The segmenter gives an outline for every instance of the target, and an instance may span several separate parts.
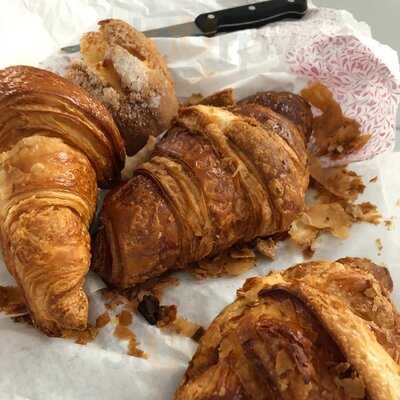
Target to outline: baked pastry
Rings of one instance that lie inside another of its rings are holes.
[[[285,271],[272,273],[265,277],[250,278],[238,292],[237,300],[223,310],[204,334],[174,400],[244,399],[253,400],[288,399],[292,400],[331,399],[347,399],[395,400],[400,398],[400,318],[390,299],[392,284],[388,271],[364,259],[342,259],[335,262],[312,262],[298,265]]]
[[[66,73],[66,77],[86,90],[99,100],[104,103],[112,114],[124,139],[128,155],[133,155],[145,145],[149,135],[157,136],[168,128],[173,117],[177,114],[178,104],[173,83],[165,62],[152,41],[123,21],[114,19],[99,21],[99,31],[86,33],[82,38],[80,44],[82,59],[72,63]]]
[[[242,99],[239,104],[253,103],[261,104],[270,108],[274,111],[286,117],[296,125],[300,129],[308,140],[313,130],[313,116],[310,110],[309,103],[301,96],[296,95],[289,92],[283,92],[269,91],[267,92],[260,92]]]
[[[258,104],[243,103],[226,109],[202,105],[182,108],[173,126],[158,144],[151,159],[137,168],[132,179],[115,189],[107,196],[101,215],[101,224],[96,237],[96,246],[93,267],[107,282],[122,287],[128,287],[170,269],[182,268],[205,257],[215,255],[237,243],[249,241],[257,237],[286,231],[304,206],[304,197],[309,178],[304,136],[301,129],[285,117],[262,105],[261,100]],[[310,112],[310,107],[305,103],[302,113]]]
[[[117,179],[123,166],[125,157],[122,139],[110,115],[104,106],[72,83],[50,72],[31,67],[17,66],[0,70],[0,241],[6,265],[22,290],[28,307],[36,324],[49,335],[60,335],[63,329],[84,329],[87,323],[88,303],[82,287],[90,262],[90,240],[88,229],[96,208],[97,184],[105,186],[112,180]]]

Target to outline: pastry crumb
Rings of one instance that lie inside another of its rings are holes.
[[[309,197],[305,211],[292,223],[289,234],[294,243],[302,249],[305,258],[312,257],[316,249],[316,240],[321,232],[328,232],[334,236],[343,239],[347,238],[350,227],[355,223],[364,222],[376,225],[382,222],[382,217],[376,205],[369,202],[355,203],[358,196],[364,191],[365,187],[360,176],[344,167],[323,168],[319,160],[311,156],[310,172],[313,179],[311,188],[315,190],[314,198]]]
[[[126,326],[132,325],[131,324],[133,320],[133,316],[131,312],[125,309],[121,311],[121,313],[117,316],[119,323],[119,325]]]
[[[62,337],[65,339],[70,339],[74,340],[75,343],[81,345],[86,345],[91,342],[93,342],[96,338],[99,332],[99,329],[95,326],[88,325],[88,326],[84,331],[68,330],[64,330],[62,333]]]
[[[111,320],[111,319],[108,312],[106,310],[104,313],[97,317],[95,326],[100,329],[107,325]]]
[[[136,340],[136,337],[133,337],[129,339],[128,346],[128,350],[127,354],[134,357],[139,358],[148,359],[148,355],[144,351],[139,348],[138,349],[138,344]]]
[[[360,194],[364,192],[365,188],[361,177],[353,171],[348,170],[346,167],[337,167],[323,168],[319,160],[315,157],[311,157],[310,166],[310,173],[311,177],[330,193],[339,198],[348,200],[349,201],[354,201]]]
[[[238,276],[249,270],[255,266],[256,262],[255,254],[252,250],[247,253],[248,256],[239,258],[239,250],[235,250],[232,257],[232,251],[226,252],[218,255],[212,258],[208,258],[198,261],[191,270],[191,273],[198,279],[214,278],[230,276]]]
[[[114,336],[118,338],[119,340],[124,341],[128,341],[128,349],[127,353],[128,355],[140,358],[148,358],[147,354],[145,352],[138,348],[138,344],[136,338],[136,336],[133,331],[126,326],[120,325],[121,324],[117,325],[114,331]]]
[[[313,118],[313,136],[315,140],[317,156],[327,156],[333,159],[339,159],[362,149],[371,137],[371,134],[363,134],[359,123],[353,119],[346,117],[343,112],[340,106],[335,100],[330,90],[321,83],[317,82],[307,88],[302,90],[301,95],[311,104],[322,112],[322,114]]]
[[[349,229],[351,225],[351,219],[342,206],[338,203],[331,203],[327,204],[316,204],[306,209],[297,220],[294,221],[289,231],[292,240],[304,250],[314,250],[314,243],[321,231],[327,231],[337,238],[344,239],[348,237]]]
[[[389,231],[393,231],[395,228],[394,218],[393,217],[389,219],[383,221],[384,223],[385,228]]]
[[[180,316],[178,314],[176,305],[160,305],[159,299],[151,295],[145,295],[141,302],[139,304],[138,310],[142,315],[151,325],[155,325],[162,330],[171,333],[175,333],[192,339],[196,341],[200,340],[201,337],[204,332],[204,328],[199,325],[192,322],[187,319]]]
[[[190,338],[194,340],[198,340],[204,330],[201,326],[189,320],[178,315],[177,308],[174,304],[169,306],[160,306],[160,314],[161,318],[157,323],[157,325],[160,329],[170,333],[174,333]]]
[[[371,183],[376,183],[378,179],[378,176],[375,176],[368,181]]]
[[[272,239],[271,238],[265,239],[258,238],[256,241],[256,250],[262,255],[271,260],[275,260],[274,259],[276,255],[276,242]]]
[[[253,250],[249,248],[245,247],[238,249],[235,248],[231,249],[229,254],[231,258],[236,259],[243,259],[254,258],[255,256],[255,254]]]
[[[346,208],[348,212],[353,218],[355,222],[367,222],[372,224],[377,225],[382,221],[382,217],[377,208],[377,206],[369,202],[366,202],[358,204],[349,204]]]
[[[375,243],[378,250],[378,255],[381,255],[383,249],[383,245],[381,239],[380,240],[379,238],[375,240]]]

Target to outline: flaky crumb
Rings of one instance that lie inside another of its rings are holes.
[[[147,353],[146,353],[138,347],[138,344],[136,340],[136,337],[132,337],[134,338],[130,338],[128,344],[128,349],[127,354],[131,356],[139,358],[148,359],[148,357]]]
[[[301,95],[311,104],[320,110],[322,114],[314,118],[313,123],[313,134],[317,148],[317,156],[328,156],[334,159],[341,158],[347,155],[358,151],[363,148],[370,138],[371,134],[362,134],[359,123],[353,119],[344,116],[340,106],[335,100],[329,89],[321,83],[314,83],[309,87],[302,90]]]
[[[368,181],[371,183],[376,183],[378,179],[378,176],[375,176]]]
[[[320,162],[317,158],[313,157],[312,156],[310,164],[310,173],[313,179],[314,179],[326,190],[339,198],[353,201],[364,191],[365,187],[360,176],[344,167],[339,167],[323,168]]]
[[[174,333],[190,338],[194,340],[199,340],[200,333],[204,331],[200,325],[196,324],[189,320],[178,315],[177,308],[174,304],[169,306],[160,306],[160,318],[157,325],[160,329],[170,333]]]
[[[102,328],[108,324],[111,320],[111,319],[107,311],[97,317],[96,322],[96,328]]]
[[[379,238],[375,240],[375,244],[378,250],[378,255],[381,255],[381,253],[383,249],[383,245],[381,239],[379,239]]]
[[[256,241],[256,250],[262,255],[271,260],[275,259],[276,253],[276,242],[272,239],[271,238],[265,239],[258,238]]]
[[[242,274],[255,266],[256,260],[254,252],[248,253],[249,257],[239,258],[233,258],[229,252],[220,254],[213,258],[209,259],[209,258],[201,260],[197,263],[195,267],[191,269],[192,274],[199,279],[205,279],[210,277],[237,276]]]
[[[253,250],[249,248],[245,247],[238,249],[234,248],[230,250],[229,254],[231,258],[236,259],[240,259],[255,258],[255,254]]]
[[[121,313],[117,316],[119,323],[119,325],[126,326],[132,325],[131,324],[133,320],[133,316],[131,312],[125,309],[121,311]]]
[[[388,219],[389,220],[384,220],[384,224],[385,228],[389,231],[393,231],[395,227],[394,220],[393,216],[392,218]]]
[[[377,206],[369,202],[365,202],[358,204],[349,204],[346,208],[347,212],[351,215],[355,222],[366,222],[377,225],[381,222],[382,217],[377,208]]]
[[[62,334],[62,337],[66,339],[72,339],[74,340],[76,344],[85,345],[95,340],[99,332],[99,329],[95,326],[88,325],[87,329],[83,331],[68,330],[64,330]]]
[[[365,222],[377,225],[381,222],[382,218],[376,205],[369,202],[365,202],[357,204],[354,203],[360,193],[362,193],[365,187],[360,176],[353,172],[343,167],[327,168],[323,168],[318,160],[312,156],[310,170],[313,177],[312,187],[315,191],[314,197],[308,196],[307,199],[308,205],[303,213],[293,222],[289,231],[292,240],[303,250],[303,254],[305,258],[312,257],[316,249],[316,241],[320,233],[324,231],[343,239],[347,237],[349,229],[352,224],[359,222]]]
[[[138,348],[138,344],[136,338],[136,336],[133,331],[126,326],[122,325],[118,324],[120,325],[117,325],[114,331],[114,336],[118,338],[119,340],[124,341],[128,341],[128,345],[127,354],[135,357],[142,358],[147,358],[147,354],[145,352]]]

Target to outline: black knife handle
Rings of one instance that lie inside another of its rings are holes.
[[[259,27],[271,22],[273,22],[288,18],[294,18],[298,19],[305,15],[307,8],[307,0],[269,0],[252,4],[199,15],[195,20],[195,22],[199,29],[203,31],[205,35],[212,36],[219,32],[226,32]]]

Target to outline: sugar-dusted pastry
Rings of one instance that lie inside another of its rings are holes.
[[[164,59],[158,51],[152,40],[123,21],[114,19],[99,21],[99,30],[95,32],[89,32],[82,37],[80,44],[82,59],[72,63],[65,76],[88,91],[99,100],[104,103],[112,114],[124,139],[128,155],[133,155],[146,144],[149,135],[157,136],[169,127],[172,119],[177,114],[178,103],[175,93],[174,85]]]
[[[0,241],[6,265],[22,290],[26,302],[36,325],[49,335],[60,335],[63,329],[85,329],[87,324],[88,304],[83,285],[90,262],[90,240],[88,229],[96,208],[97,182],[102,186],[119,177],[125,157],[122,139],[110,115],[104,106],[81,89],[70,82],[50,72],[31,67],[17,66],[0,70]]]
[[[173,126],[159,142],[151,159],[137,168],[132,179],[114,190],[107,196],[101,215],[101,222],[96,239],[96,247],[93,267],[105,280],[114,285],[126,287],[160,274],[166,270],[180,268],[211,255],[215,255],[237,243],[249,241],[257,237],[287,231],[304,206],[304,197],[309,178],[305,140],[304,129],[284,116],[263,105],[262,98],[253,103],[245,103],[223,108],[201,105],[182,108]],[[306,114],[311,112],[307,102],[301,101],[302,106],[293,110],[292,117],[296,122],[298,112]],[[287,109],[292,107],[289,101]]]
[[[312,262],[301,264],[282,272],[272,273],[265,277],[250,278],[238,292],[236,301],[224,309],[204,334],[174,400],[210,400],[235,399],[258,400],[340,400],[366,399],[373,400],[396,400],[400,398],[400,318],[391,301],[392,282],[388,271],[364,259],[353,259],[348,258],[332,262]]]

